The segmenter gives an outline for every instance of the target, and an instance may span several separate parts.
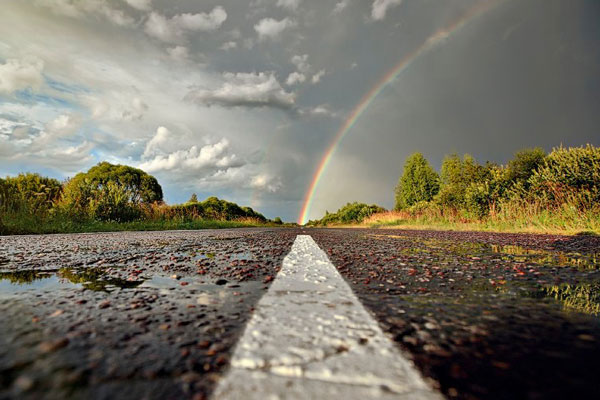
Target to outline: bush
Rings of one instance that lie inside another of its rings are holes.
[[[517,184],[521,183],[527,190],[529,186],[528,180],[534,173],[544,162],[546,158],[546,154],[542,148],[537,148],[520,150],[514,154],[514,158],[509,162],[507,168],[508,174],[508,178],[512,183]]]
[[[491,163],[485,166],[479,165],[473,157],[468,154],[464,155],[462,161],[458,155],[454,154],[445,157],[442,164],[440,176],[441,176],[441,187],[439,193],[436,198],[436,202],[442,206],[458,209],[464,209],[468,208],[466,196],[468,187],[473,184],[478,184],[484,182],[490,175],[490,170],[494,167]]]
[[[369,205],[362,203],[355,202],[353,203],[348,203],[337,211],[338,212],[332,213],[326,212],[326,215],[321,220],[313,221],[309,221],[308,225],[320,225],[343,224],[360,223],[365,219],[371,216],[372,214],[386,211],[385,209],[376,205]]]
[[[395,209],[398,210],[407,208],[421,201],[430,201],[439,192],[439,177],[421,153],[414,153],[406,159],[403,171],[395,191]]]
[[[62,190],[62,185],[58,180],[41,176],[38,174],[27,173],[25,174],[20,174],[16,177],[8,177],[5,179],[0,179],[0,210],[4,212],[23,213],[46,215],[60,197]]]
[[[559,203],[574,190],[581,192],[586,192],[592,203],[600,202],[600,149],[589,144],[584,147],[566,148],[562,147],[556,148],[547,156],[542,164],[531,176],[528,182],[531,188],[531,195],[555,203]]]

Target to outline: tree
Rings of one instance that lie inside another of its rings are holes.
[[[406,159],[403,171],[395,191],[396,198],[395,207],[396,210],[404,209],[413,205],[421,201],[431,201],[439,190],[439,176],[422,154],[417,152],[413,154]]]
[[[529,186],[528,180],[539,167],[544,164],[546,158],[546,154],[544,150],[538,147],[539,148],[525,149],[516,152],[513,159],[508,163],[509,179],[516,184],[520,183],[527,189]]]
[[[44,213],[51,209],[60,196],[62,189],[62,185],[58,180],[51,178],[43,177],[38,174],[26,173],[13,177],[8,177],[5,179],[0,179],[0,209],[6,212],[10,211],[15,212],[19,211],[33,213],[31,214]]]
[[[197,203],[198,201],[198,199],[196,193],[193,193],[188,201],[188,203]]]
[[[69,212],[98,219],[125,220],[130,220],[136,217],[135,209],[142,204],[162,202],[163,198],[162,188],[154,177],[139,169],[124,165],[114,165],[107,162],[101,162],[84,173],[79,173],[65,184],[61,201],[61,206]]]
[[[485,182],[487,178],[491,176],[493,165],[489,164],[485,166],[478,164],[474,158],[469,154],[465,154],[462,159],[456,154],[452,154],[445,157],[442,163],[440,176],[441,178],[441,186],[436,201],[442,206],[458,208],[466,208],[466,196],[467,190],[470,186],[480,184]]]
[[[283,222],[281,218],[280,217],[276,217],[273,219],[273,223],[278,224],[276,225],[280,225],[284,223]]]

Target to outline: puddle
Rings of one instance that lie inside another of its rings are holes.
[[[575,285],[571,284],[551,285],[545,286],[536,291],[529,293],[530,297],[540,298],[542,297],[554,299],[560,303],[564,311],[582,313],[594,316],[600,315],[600,283],[584,283]]]
[[[597,270],[600,266],[600,253],[584,254],[531,249],[513,245],[507,245],[503,246],[495,245],[490,245],[491,249],[493,253],[501,254],[501,258],[505,261],[509,261],[534,264],[548,266],[567,266],[574,267],[580,270]]]
[[[433,258],[442,263],[456,261],[456,256],[468,257],[478,259],[494,261],[498,260],[516,263],[523,263],[540,266],[559,267],[573,267],[581,271],[600,270],[600,252],[588,254],[568,253],[557,251],[531,249],[514,245],[497,245],[473,242],[459,242],[440,239],[425,239],[399,235],[370,234],[366,236],[378,239],[399,239],[407,243],[399,243],[398,253],[402,255]]]
[[[138,287],[144,280],[129,281],[124,279],[107,277],[103,270],[99,268],[89,268],[85,269],[75,268],[61,268],[57,270],[38,271],[28,270],[18,271],[0,272],[0,293],[16,293],[30,291],[48,291],[60,289],[65,289],[82,288],[94,291],[103,291],[108,292],[117,288],[125,289]]]
[[[0,273],[0,294],[11,294],[32,291],[40,291],[40,292],[71,288],[82,288],[81,284],[75,284],[67,279],[63,279],[58,277],[55,272],[49,272],[19,271],[21,272],[4,273]]]

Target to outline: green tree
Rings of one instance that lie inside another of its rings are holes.
[[[135,218],[135,214],[132,210],[143,204],[162,202],[163,198],[162,188],[154,177],[139,169],[123,165],[114,165],[107,162],[102,162],[83,173],[79,173],[65,184],[61,201],[61,205],[66,211],[83,216],[102,219],[127,220]]]
[[[513,159],[508,162],[509,180],[516,184],[522,184],[525,189],[529,188],[528,180],[533,174],[544,162],[546,158],[546,154],[544,150],[538,147],[531,149],[524,149],[515,153]]]
[[[403,171],[395,191],[395,209],[398,210],[406,208],[422,201],[431,201],[439,190],[439,176],[421,153],[414,153],[406,159]]]
[[[197,203],[198,201],[198,199],[196,193],[193,193],[188,201],[188,203]]]
[[[281,218],[280,217],[276,217],[273,219],[273,223],[278,224],[276,225],[280,225],[284,223],[283,222]]]
[[[442,163],[440,176],[441,178],[441,186],[438,194],[436,200],[441,206],[457,208],[467,208],[467,202],[466,198],[467,190],[471,185],[476,185],[485,182],[490,175],[493,165],[481,166],[470,154],[465,154],[462,159],[456,154],[452,154],[445,157]]]
[[[0,179],[0,210],[7,212],[26,212],[32,214],[44,214],[52,208],[61,195],[62,189],[62,185],[58,180],[51,178],[43,177],[38,174],[26,173],[13,177],[8,177],[5,179]]]

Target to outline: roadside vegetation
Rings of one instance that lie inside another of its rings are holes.
[[[434,170],[422,154],[416,153],[407,158],[395,192],[395,206],[393,211],[373,213],[360,221],[364,225],[374,227],[401,227],[410,228],[562,233],[600,233],[600,149],[591,145],[570,148],[558,147],[547,154],[540,148],[520,150],[506,166],[488,162],[481,164],[468,154],[460,157],[456,154],[445,156],[439,173]],[[326,219],[327,214],[316,226]]]
[[[385,209],[376,205],[366,205],[368,204],[353,202],[355,203],[349,203],[334,213],[330,213],[326,210],[326,214],[322,219],[309,221],[306,225],[311,226],[345,225],[360,223],[374,214],[387,212]]]
[[[63,182],[31,173],[21,174],[15,177],[0,178],[0,234],[58,233],[139,230],[225,228],[270,225],[284,225],[279,217],[271,221],[249,207],[245,207],[214,197],[199,202],[195,193],[186,204],[168,205],[164,203],[162,188],[155,178],[141,170],[128,166],[103,162]]]

